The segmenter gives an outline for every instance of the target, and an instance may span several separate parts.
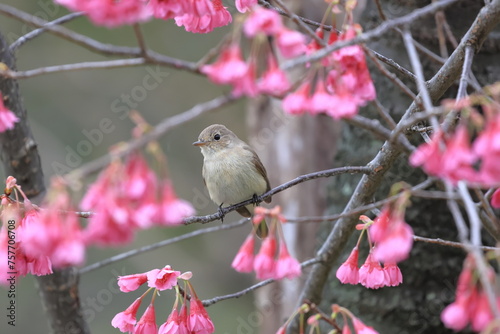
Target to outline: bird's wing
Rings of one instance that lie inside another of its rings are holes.
[[[271,190],[270,183],[267,174],[267,172],[259,157],[258,156],[255,151],[252,150],[249,146],[245,146],[244,148],[252,153],[252,158],[254,165],[259,173],[263,176],[266,182],[266,188],[265,192]],[[263,200],[267,203],[271,203],[271,196],[270,196]]]

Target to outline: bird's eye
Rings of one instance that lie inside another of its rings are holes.
[[[214,137],[214,139],[218,141],[219,139],[220,141],[220,134],[215,134]]]

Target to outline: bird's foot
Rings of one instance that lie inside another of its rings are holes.
[[[218,212],[220,216],[221,223],[223,223],[223,222],[225,215],[225,214],[222,208],[223,203],[221,203],[218,209]]]
[[[253,194],[252,199],[252,204],[255,206],[259,204],[259,196],[258,196],[255,194]]]

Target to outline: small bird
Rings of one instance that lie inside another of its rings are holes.
[[[200,147],[204,160],[202,175],[210,197],[221,209],[223,205],[230,206],[252,198],[255,200],[257,196],[261,195],[271,189],[266,170],[258,156],[248,145],[223,125],[213,124],[204,129],[200,134],[197,141],[192,144]],[[250,204],[236,210],[241,216],[248,217],[253,216],[254,205]],[[256,229],[256,234],[263,239],[267,236],[268,230],[266,222],[262,221]],[[263,200],[267,203],[271,202],[271,196]]]

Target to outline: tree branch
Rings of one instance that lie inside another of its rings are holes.
[[[342,167],[325,170],[299,176],[294,179],[274,188],[267,192],[257,197],[257,202],[261,202],[266,198],[303,182],[319,178],[330,177],[342,174],[349,173],[353,174],[358,173],[370,174],[374,171],[371,167],[355,166],[350,166],[346,167]],[[222,219],[226,214],[239,208],[255,202],[252,198],[243,202],[223,208],[216,213],[205,216],[195,216],[184,219],[184,224],[188,225],[195,223],[200,223],[204,224],[218,219]]]
[[[459,45],[434,77],[428,82],[427,86],[432,100],[440,98],[459,76],[464,57],[466,45],[473,45],[479,48],[489,33],[500,21],[500,0],[493,0],[491,4],[482,8],[472,25],[462,39]],[[347,217],[339,220],[318,252],[318,256],[322,262],[313,266],[299,301],[310,300],[317,304],[321,301],[323,288],[334,263],[341,253],[354,229],[358,219]],[[373,167],[376,172],[362,177],[344,211],[348,212],[368,202],[385,175],[401,152],[389,142],[385,142],[378,154],[369,165]],[[422,15],[427,15],[455,2],[453,1],[440,1],[433,4],[394,21],[391,26],[407,23]],[[363,42],[375,32],[382,33],[382,28],[389,29],[386,23],[358,37],[354,42]],[[400,122],[404,122],[420,109],[414,101],[405,113]],[[334,48],[339,47],[337,43],[328,49],[319,51],[316,57],[320,58]],[[295,322],[290,330],[291,334],[298,324]],[[288,66],[295,65],[291,61]]]

